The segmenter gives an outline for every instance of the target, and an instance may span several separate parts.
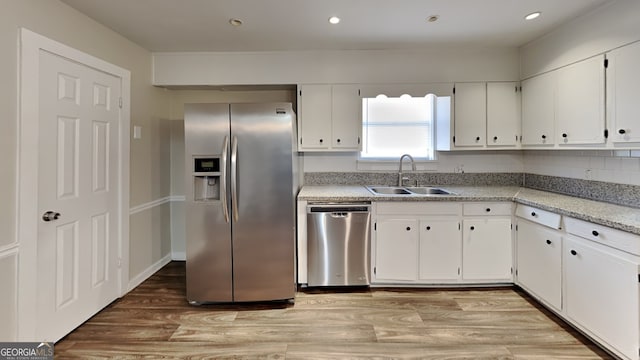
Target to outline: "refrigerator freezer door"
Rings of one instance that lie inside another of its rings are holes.
[[[231,104],[231,129],[234,146],[231,153],[234,179],[232,199],[237,199],[236,203],[232,204],[234,296],[234,301],[253,301],[287,299],[293,298],[295,294],[295,279],[294,266],[295,256],[293,176],[293,150],[294,146],[293,129],[295,117],[290,104],[284,103],[270,104]]]
[[[185,181],[186,243],[186,266],[187,300],[193,303],[216,302],[233,302],[232,277],[231,223],[229,219],[228,208],[224,209],[223,206],[228,206],[229,201],[228,192],[223,192],[229,181],[228,171],[229,161],[222,156],[230,152],[229,145],[230,141],[229,104],[185,104],[185,160],[186,177]],[[219,173],[221,185],[220,201],[196,201],[194,197],[194,157],[220,157],[220,169]]]

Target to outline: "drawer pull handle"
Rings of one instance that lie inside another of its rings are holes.
[[[411,227],[406,227],[406,231],[410,231],[411,229]]]
[[[547,239],[546,242],[549,246],[550,245],[552,244],[552,241]]]
[[[574,250],[572,250],[570,251],[571,255],[576,256],[577,254],[578,253]]]
[[[432,227],[428,226],[427,225],[426,230],[430,230],[431,228]]]
[[[490,212],[492,210],[490,208],[486,208],[486,212]]]
[[[471,225],[470,230],[475,230],[475,228],[476,227],[472,226]]]
[[[619,134],[625,134],[626,132],[626,130],[624,129],[620,129],[618,130]]]
[[[535,212],[531,212],[531,216],[534,217],[538,216],[537,215]]]
[[[594,230],[592,231],[592,235],[598,237],[596,236],[600,236],[599,235],[598,231]]]

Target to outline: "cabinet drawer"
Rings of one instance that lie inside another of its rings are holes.
[[[400,214],[405,215],[458,215],[461,211],[461,204],[457,203],[445,202],[436,201],[438,202],[378,202],[376,208],[376,213],[379,215],[385,215],[387,214],[396,215]]]
[[[597,242],[635,255],[640,255],[640,236],[639,236],[623,231],[577,219],[565,217],[565,227],[567,232],[583,238]]]
[[[493,216],[497,215],[510,216],[512,213],[512,202],[489,202],[487,203],[467,203],[463,205],[463,215],[493,215]]]
[[[518,204],[516,208],[516,216],[520,217],[533,222],[550,227],[556,229],[560,229],[561,215],[551,212],[526,205]]]

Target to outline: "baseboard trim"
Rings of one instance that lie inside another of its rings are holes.
[[[172,254],[168,254],[149,267],[129,281],[128,288],[128,292],[134,289],[160,269],[167,264],[172,260]]]

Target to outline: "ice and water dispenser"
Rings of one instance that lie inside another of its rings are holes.
[[[220,184],[221,180],[220,163],[220,156],[208,156],[204,157],[193,157],[193,177],[194,201],[213,201],[220,200]]]

